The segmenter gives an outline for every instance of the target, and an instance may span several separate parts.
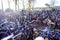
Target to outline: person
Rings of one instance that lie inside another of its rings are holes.
[[[44,38],[47,32],[47,26],[44,30],[40,30],[43,31],[41,35],[35,38],[34,40],[44,40]]]
[[[28,37],[27,36],[27,40],[33,40],[33,27],[29,25],[29,29],[26,30],[30,33],[27,33]]]
[[[40,36],[38,37],[37,37],[33,40],[44,40],[44,38]]]
[[[8,36],[1,39],[2,40],[12,40],[13,34],[12,32],[12,34]]]

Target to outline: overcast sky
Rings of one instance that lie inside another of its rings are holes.
[[[51,4],[51,0],[36,0],[34,7],[47,7],[45,5],[46,3]],[[8,1],[7,0],[3,0],[3,6],[4,10],[8,8],[9,8],[8,3]],[[10,8],[14,10],[15,10],[15,6],[14,8],[15,5],[13,1],[11,0],[10,1]],[[23,8],[22,1],[20,0],[19,3],[19,8],[22,9]],[[60,6],[60,0],[56,0],[56,1],[55,5],[58,6]],[[24,0],[24,5],[27,6],[27,2],[28,4],[27,0]],[[1,4],[1,0],[0,1],[0,9],[2,9]]]

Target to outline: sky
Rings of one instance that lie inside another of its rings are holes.
[[[35,7],[46,7],[45,3],[46,4],[48,4],[46,3],[51,4],[51,0],[36,0],[34,6]],[[9,8],[8,4],[8,0],[1,0],[4,1],[3,2],[3,7],[5,11],[7,8]],[[15,5],[13,1],[11,0],[9,0],[10,2],[10,8],[14,10],[15,10]],[[19,0],[19,8],[22,9],[23,9],[23,5],[21,4],[23,4],[22,1],[23,0]],[[60,0],[56,0],[55,6],[60,6]],[[27,0],[24,0],[24,4],[26,8],[28,3]],[[2,1],[0,0],[0,9],[2,9],[1,2]]]

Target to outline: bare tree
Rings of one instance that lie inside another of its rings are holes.
[[[28,7],[30,11],[32,5],[30,5],[36,1],[37,0],[28,0]]]
[[[55,6],[53,5],[55,5],[55,1],[57,0],[51,0],[51,5]]]

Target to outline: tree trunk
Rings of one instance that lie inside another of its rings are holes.
[[[10,0],[8,0],[8,5],[10,10]]]
[[[15,9],[17,12],[17,1],[19,0],[15,0]]]
[[[25,9],[24,0],[22,0],[23,5],[23,9]]]
[[[17,5],[15,3],[15,11],[17,11]]]
[[[3,12],[3,0],[1,0],[1,4],[2,10]]]
[[[18,1],[18,12],[19,10],[19,0]]]

